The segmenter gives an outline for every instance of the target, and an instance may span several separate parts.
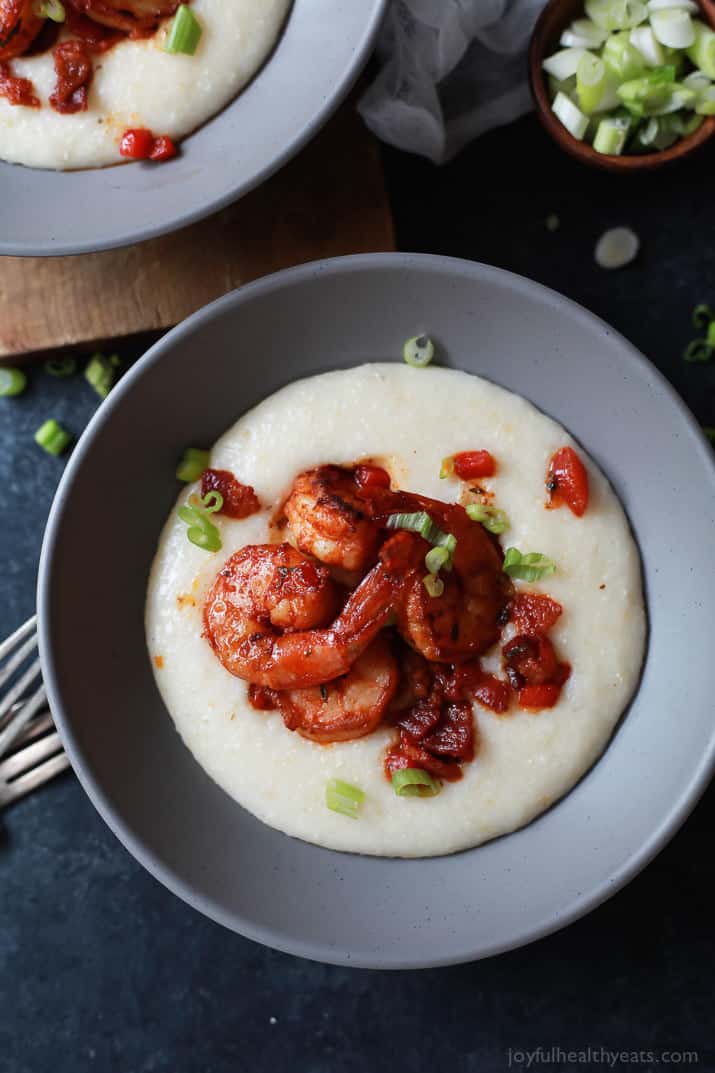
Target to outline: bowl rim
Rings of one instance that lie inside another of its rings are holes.
[[[148,370],[166,357],[183,334],[192,333],[225,309],[318,276],[398,268],[404,274],[415,268],[474,273],[475,278],[506,282],[515,293],[526,293],[549,303],[564,304],[572,316],[605,330],[620,347],[626,362],[651,378],[695,436],[695,445],[715,487],[715,455],[696,419],[668,379],[638,349],[597,315],[549,287],[512,272],[486,264],[448,256],[401,252],[352,255],[315,261],[274,273],[248,284],[210,303],[171,330],[137,361],[90,420],[66,466],[50,510],[42,545],[37,582],[37,603],[39,647],[43,678],[55,722],[77,778],[98,812],[125,848],[158,880],[174,894],[217,923],[252,940],[281,951],[312,960],[349,967],[391,969],[433,968],[472,961],[518,948],[565,928],[603,903],[643,870],[675,835],[703,795],[715,770],[715,733],[660,825],[610,874],[589,891],[576,897],[564,910],[554,911],[542,925],[526,925],[512,940],[466,949],[460,957],[430,958],[395,958],[377,965],[373,958],[350,954],[328,944],[292,938],[219,907],[193,887],[143,845],[142,840],[122,821],[81,755],[59,689],[49,621],[50,597],[61,520],[76,476],[92,448],[95,436]]]
[[[22,241],[5,241],[0,230],[0,256],[39,257],[73,256],[124,248],[179,231],[221,211],[261,185],[284,166],[310,142],[334,114],[350,92],[367,62],[387,9],[389,0],[368,0],[374,7],[364,27],[361,39],[357,41],[349,63],[331,92],[325,95],[321,105],[277,154],[256,172],[241,182],[234,184],[221,195],[196,204],[194,208],[183,211],[172,220],[141,227],[134,231],[129,223],[121,233],[110,239],[90,240],[75,240],[70,235],[58,241],[51,237],[29,243]],[[280,37],[274,48],[254,77],[225,107],[196,129],[203,130],[218,119],[271,63],[275,50],[280,47]],[[20,172],[58,174],[51,169],[30,168],[0,160],[0,167],[12,168]],[[94,172],[104,173],[132,165],[117,165],[94,169],[81,169],[78,174]],[[299,0],[291,0],[291,7],[286,18],[291,19],[293,5]]]
[[[597,153],[588,142],[576,139],[556,117],[551,107],[542,65],[546,49],[545,27],[551,16],[561,7],[569,6],[562,0],[548,0],[534,26],[528,47],[528,72],[531,95],[536,115],[542,126],[557,145],[575,159],[591,168],[626,174],[637,173],[659,169],[683,159],[703,146],[715,135],[715,117],[705,117],[700,127],[693,133],[681,138],[667,149],[637,155],[633,154],[617,156]],[[715,6],[712,0],[695,0],[699,7],[701,17],[708,22],[715,24]],[[569,21],[569,16],[565,14],[562,20],[564,25]]]

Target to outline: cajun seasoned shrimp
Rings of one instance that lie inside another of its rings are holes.
[[[401,532],[390,538],[381,549],[380,558],[388,571],[403,576],[402,596],[397,609],[397,628],[402,637],[429,661],[459,662],[474,658],[497,642],[500,632],[499,618],[511,594],[510,582],[502,570],[500,554],[496,545],[480,525],[471,521],[462,507],[456,504],[450,505],[404,493],[397,493],[397,511],[425,510],[440,528],[456,537],[457,543],[453,558],[453,569],[440,575],[444,583],[443,595],[431,597],[424,586],[425,569],[424,560],[430,545],[415,533]]]
[[[33,0],[0,0],[0,61],[4,61],[23,55],[42,28],[46,20],[34,12]]]
[[[229,672],[258,686],[282,690],[320,685],[347,673],[389,619],[397,599],[398,583],[378,564],[349,597],[343,609],[331,623],[338,601],[338,592],[327,568],[307,558],[288,544],[247,546],[233,555],[218,574],[204,607],[205,634],[219,659]]]
[[[388,641],[384,635],[379,635],[354,662],[348,674],[320,686],[285,691],[278,695],[278,703],[286,726],[305,737],[323,743],[356,739],[371,733],[379,724],[398,687],[399,671]]]
[[[72,0],[73,6],[94,21],[111,28],[128,32],[143,32],[153,29],[163,17],[174,14],[178,7],[180,0]]]
[[[381,538],[380,529],[368,514],[364,498],[360,494],[354,471],[335,465],[324,465],[300,474],[296,479],[283,509],[288,522],[290,534],[300,550],[313,556],[322,562],[349,572],[363,571],[375,563]]]

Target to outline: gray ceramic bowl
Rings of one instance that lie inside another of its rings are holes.
[[[53,711],[76,772],[97,808],[128,849],[171,890],[214,919],[254,939],[296,954],[338,963],[391,968],[437,965],[490,955],[525,943],[567,924],[609,896],[646,864],[681,824],[707,783],[715,757],[715,729],[712,718],[712,534],[715,523],[715,468],[710,448],[682,403],[652,365],[601,321],[558,295],[519,277],[471,262],[407,255],[372,255],[311,264],[258,281],[198,312],[151,349],[101,407],[72,456],[51,512],[42,555],[38,597],[43,668]],[[155,687],[144,642],[143,608],[147,576],[160,529],[177,493],[173,468],[186,443],[210,443],[247,408],[296,377],[400,355],[403,338],[423,329],[434,334],[443,363],[484,375],[530,399],[573,431],[612,480],[629,513],[643,554],[651,630],[647,661],[639,693],[602,758],[566,798],[526,828],[479,848],[445,858],[415,861],[366,858],[324,850],[279,834],[243,811],[204,774],[177,736]]]
[[[160,167],[138,164],[71,172],[52,172],[0,163],[0,255],[41,256],[83,253],[134,243],[181,228],[226,206],[275,172],[313,136],[345,96],[368,57],[388,0],[295,0],[287,23],[276,49],[254,80],[226,109],[183,142],[181,155]]]

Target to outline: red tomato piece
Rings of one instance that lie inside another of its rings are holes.
[[[390,476],[383,468],[369,464],[360,464],[355,468],[354,473],[355,481],[359,488],[371,488],[378,487],[390,489]]]
[[[527,593],[516,595],[510,606],[510,619],[520,633],[544,633],[553,627],[562,613],[563,609],[561,605],[546,595]]]
[[[119,150],[121,155],[128,158],[138,160],[149,159],[154,146],[154,135],[147,129],[141,128],[127,130],[123,135],[120,144]]]
[[[522,634],[515,637],[503,647],[504,667],[514,690],[520,690],[526,685],[540,685],[554,680],[557,673],[558,662],[554,648],[548,638],[542,635],[530,635]]]
[[[553,683],[546,683],[538,685],[528,685],[518,691],[518,704],[522,708],[535,711],[554,707],[560,697],[561,685]]]
[[[549,496],[548,507],[552,508],[566,504],[575,516],[581,517],[587,508],[589,499],[588,473],[574,450],[569,447],[563,447],[556,451],[550,461],[546,481],[546,485]]]
[[[153,147],[150,154],[149,159],[159,162],[165,161],[176,156],[178,152],[176,146],[170,137],[163,135],[155,138]]]
[[[509,683],[489,674],[483,673],[482,678],[473,691],[474,698],[484,707],[488,708],[498,714],[503,714],[509,709],[511,700],[511,691]]]
[[[260,510],[260,503],[253,488],[238,481],[230,471],[211,469],[206,469],[202,475],[201,482],[201,491],[202,497],[213,491],[217,492],[223,496],[223,504],[220,513],[232,518],[239,519],[245,518]]]
[[[11,105],[37,108],[41,107],[41,102],[35,94],[32,82],[26,78],[13,75],[9,62],[0,62],[0,97],[5,97]]]
[[[482,450],[458,452],[453,457],[454,472],[460,479],[467,480],[493,476],[496,472],[496,461],[489,451]]]

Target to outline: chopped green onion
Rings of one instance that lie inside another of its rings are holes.
[[[73,375],[76,371],[77,365],[77,359],[72,356],[68,355],[66,356],[50,359],[45,362],[43,367],[45,372],[54,377],[63,378]]]
[[[607,68],[620,81],[628,81],[638,77],[644,73],[644,60],[642,55],[631,42],[628,31],[621,31],[610,36],[604,45],[602,56]]]
[[[543,61],[542,68],[559,83],[563,83],[575,76],[577,71],[578,65],[584,53],[584,48],[571,48],[558,51]]]
[[[709,345],[715,349],[715,320],[709,324],[706,335],[706,340]]]
[[[586,0],[585,10],[590,19],[603,29],[610,31],[632,28],[644,21],[648,14],[646,5],[639,0]]]
[[[329,780],[326,786],[326,806],[333,811],[347,816],[354,819],[358,819],[359,809],[365,798],[365,793],[360,789],[339,779],[335,778]]]
[[[55,456],[59,456],[66,448],[72,440],[72,436],[61,427],[55,419],[48,419],[36,432],[34,438],[36,443],[48,453]]]
[[[609,270],[613,270],[623,267],[632,261],[637,255],[640,243],[638,237],[631,229],[624,227],[617,227],[607,231],[599,238],[594,251],[594,258],[599,267]]]
[[[618,103],[618,98],[611,78],[602,59],[587,51],[580,60],[577,70],[577,95],[581,110],[587,115],[615,107]]]
[[[198,480],[202,475],[205,470],[209,468],[210,462],[210,452],[196,448],[190,447],[185,450],[181,460],[176,470],[176,476],[178,480],[188,483]]]
[[[33,4],[33,11],[39,18],[47,18],[56,23],[63,23],[67,17],[63,3],[58,0],[42,0]]]
[[[404,345],[403,350],[403,357],[405,362],[412,367],[420,368],[428,366],[434,358],[434,346],[431,339],[425,335],[420,335],[407,340]]]
[[[564,94],[559,92],[554,99],[552,106],[553,112],[573,137],[582,141],[588,127],[588,116],[584,115],[574,103]]]
[[[443,459],[440,467],[439,476],[440,479],[447,479],[454,476],[454,459],[452,455]]]
[[[710,116],[715,115],[715,86],[711,85],[697,93],[697,97],[695,107],[696,112],[698,116]]]
[[[439,574],[440,568],[451,569],[451,556],[449,550],[443,546],[435,546],[425,555],[425,566],[429,573],[433,575]]]
[[[217,492],[210,492],[201,501],[195,496],[190,497],[187,505],[181,506],[177,512],[180,519],[186,523],[188,527],[187,536],[190,542],[201,548],[210,552],[218,551],[222,545],[220,534],[217,528],[209,519],[209,514],[219,510],[223,504],[223,497]]]
[[[84,375],[87,381],[101,398],[106,398],[114,384],[116,379],[116,369],[111,359],[101,354],[95,354],[88,363]]]
[[[25,390],[27,383],[27,378],[24,372],[17,368],[2,366],[0,369],[0,397],[8,397],[20,395]]]
[[[431,797],[436,796],[441,790],[441,783],[426,771],[414,768],[403,768],[392,772],[392,785],[397,796],[408,796]]]
[[[647,0],[647,7],[649,13],[660,10],[667,9],[683,9],[691,13],[695,13],[699,10],[698,5],[691,0]]]
[[[684,119],[679,115],[675,115],[670,117],[674,125],[676,125],[680,136],[683,137],[693,134],[701,126],[704,119],[703,115],[693,114],[688,120]]]
[[[445,546],[451,555],[456,547],[456,539],[452,534],[446,533],[437,526],[425,511],[418,512],[393,514],[389,516],[386,523],[388,528],[406,530],[416,532],[431,544],[438,546]]]
[[[715,314],[709,306],[704,303],[700,303],[694,309],[692,315],[692,322],[695,328],[699,330],[708,329],[710,325],[715,319]]]
[[[560,44],[567,48],[584,48],[588,49],[601,47],[608,37],[608,31],[598,26],[591,19],[582,18],[573,21],[568,28],[561,34]]]
[[[169,53],[174,54],[180,53],[188,55],[194,55],[202,34],[202,27],[190,7],[183,3],[178,8],[164,45],[164,50]]]
[[[470,519],[481,524],[491,533],[498,534],[505,532],[510,526],[510,522],[507,515],[504,511],[488,505],[480,503],[470,503],[465,509]]]
[[[693,44],[687,50],[688,57],[694,65],[711,79],[715,79],[715,32],[702,21],[696,19],[692,21],[695,37]]]
[[[427,574],[423,579],[424,586],[430,597],[437,598],[443,595],[444,591],[444,582],[439,578],[432,574]]]
[[[649,67],[657,67],[663,64],[665,59],[662,47],[656,38],[650,26],[644,26],[631,30],[629,37],[631,43],[641,56],[645,64]]]
[[[697,339],[690,342],[686,348],[683,355],[685,362],[696,363],[708,362],[712,358],[713,352],[713,347],[706,339]]]
[[[526,581],[533,582],[550,575],[556,571],[556,565],[554,561],[540,553],[528,553],[524,554],[514,547],[510,547],[506,551],[503,564],[503,571],[513,578]]]
[[[621,155],[623,150],[630,127],[629,121],[617,118],[604,118],[599,124],[593,146],[597,152],[607,155]]]
[[[695,44],[696,36],[693,20],[687,10],[675,8],[653,11],[650,16],[650,22],[654,35],[659,42],[669,48],[686,49]]]

